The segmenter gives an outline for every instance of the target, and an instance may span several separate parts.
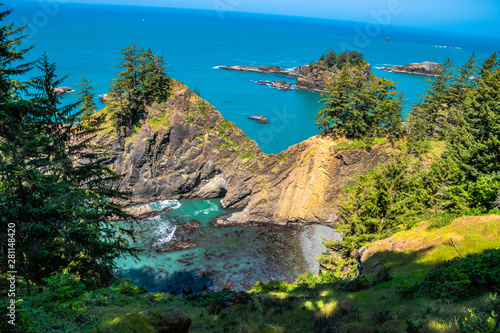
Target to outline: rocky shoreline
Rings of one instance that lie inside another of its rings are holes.
[[[437,75],[442,68],[442,64],[426,61],[421,63],[413,63],[406,65],[395,66],[383,68],[380,69],[382,70],[395,73],[409,74],[425,76],[433,77]]]
[[[255,67],[251,66],[221,66],[217,68],[228,70],[239,71],[252,72],[266,74],[277,74],[296,78],[295,89],[300,90],[322,93],[327,81],[331,78],[333,74],[337,72],[337,68],[322,69],[312,65],[305,65],[289,70],[284,69],[277,66],[259,66]],[[291,83],[281,80],[271,81],[259,80],[258,83],[263,84],[267,84],[273,87],[283,90],[293,90],[293,85]]]

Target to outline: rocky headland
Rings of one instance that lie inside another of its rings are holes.
[[[425,76],[429,76],[432,77],[437,75],[442,68],[442,64],[426,61],[421,63],[413,63],[403,66],[396,66],[384,68],[381,68],[381,70],[397,73],[410,74]]]
[[[326,84],[340,69],[334,66],[327,66],[321,61],[320,61],[289,70],[284,69],[277,66],[259,66],[255,67],[249,66],[219,66],[218,68],[227,70],[253,72],[268,74],[273,74],[284,75],[296,78],[295,89],[320,93],[322,93]],[[284,90],[292,90],[293,85],[283,80],[269,81],[260,80],[258,83],[265,84]],[[370,66],[368,64],[367,71],[368,75],[370,71]]]
[[[121,203],[128,205],[171,199],[190,198],[222,198],[222,208],[242,210],[218,221],[219,225],[245,225],[251,223],[272,223],[285,224],[289,222],[335,224],[338,218],[338,197],[343,188],[359,174],[375,165],[388,159],[387,148],[378,146],[369,151],[359,148],[349,148],[348,141],[338,141],[322,134],[295,145],[278,155],[267,155],[235,125],[227,120],[211,105],[193,92],[183,83],[173,80],[172,94],[166,103],[153,105],[147,108],[145,118],[133,132],[118,134],[110,127],[96,140],[101,144],[108,145],[110,154],[109,165],[119,173],[125,175],[116,187],[129,193],[130,199]],[[105,107],[101,112],[106,113],[109,107]]]

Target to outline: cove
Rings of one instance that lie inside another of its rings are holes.
[[[300,275],[309,271],[318,272],[319,264],[312,260],[324,250],[321,244],[321,237],[335,236],[333,229],[323,226],[310,226],[298,225],[288,226],[266,225],[251,227],[212,228],[210,223],[214,218],[232,212],[224,210],[220,207],[220,199],[203,200],[197,199],[171,200],[149,204],[157,211],[169,206],[173,209],[159,215],[133,224],[136,235],[136,241],[133,245],[145,250],[138,256],[139,260],[129,257],[118,260],[118,277],[129,278],[139,285],[144,285],[150,292],[163,292],[181,294],[184,286],[189,286],[194,293],[219,291],[228,288],[234,290],[248,290],[259,280],[266,282],[277,280],[292,282]],[[196,243],[197,247],[173,252],[159,252],[160,249],[179,242],[192,244]],[[193,220],[199,221],[199,227],[195,229],[185,228],[186,224],[194,225]]]

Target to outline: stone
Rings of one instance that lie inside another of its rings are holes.
[[[177,227],[188,230],[198,229],[202,227],[201,223],[199,221],[195,220],[191,220],[190,222],[180,225]]]
[[[54,88],[54,92],[57,96],[61,96],[73,91],[75,91],[70,87],[56,87]]]
[[[196,248],[197,244],[194,242],[175,242],[177,243],[170,244],[156,250],[157,253],[162,253],[171,252],[189,249]]]
[[[249,116],[251,117],[247,117],[252,120],[256,120],[260,122],[261,123],[265,123],[265,124],[269,123],[269,120],[263,116]]]
[[[260,80],[256,82],[263,85],[267,85],[285,91],[289,90],[293,90],[293,85],[290,83],[286,81],[282,80],[272,81],[268,81]]]
[[[358,175],[390,158],[392,152],[383,146],[374,146],[372,150],[339,148],[339,142],[326,134],[321,134],[294,145],[282,153],[274,155],[264,154],[257,145],[232,123],[228,121],[209,103],[202,100],[183,83],[173,80],[171,98],[163,105],[146,106],[145,118],[132,137],[118,137],[114,131],[102,132],[94,142],[108,147],[109,166],[125,176],[115,184],[119,189],[129,193],[129,199],[119,202],[124,206],[140,202],[151,202],[169,199],[211,198],[221,197],[222,208],[239,211],[230,215],[218,218],[213,226],[256,225],[263,223],[274,223],[280,225],[291,223],[321,223],[334,226],[339,216],[338,202],[342,189]],[[179,242],[157,249],[158,253],[196,247],[194,243]],[[316,73],[312,68],[295,69],[293,73]],[[201,102],[204,106],[205,114],[195,113]],[[266,117],[260,116],[258,122]]]

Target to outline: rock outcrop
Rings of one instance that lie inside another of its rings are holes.
[[[277,155],[267,155],[234,124],[224,119],[214,107],[196,95],[183,84],[174,80],[172,96],[165,104],[148,107],[145,118],[135,132],[119,135],[110,129],[98,139],[99,143],[109,145],[111,154],[109,163],[118,173],[126,175],[115,186],[129,193],[130,200],[122,204],[135,204],[169,199],[192,198],[223,198],[222,203],[223,208],[242,210],[220,221],[219,225],[232,224],[306,222],[334,224],[338,217],[337,203],[340,192],[358,174],[387,159],[387,149],[375,148],[371,150],[342,148],[346,142],[334,141],[331,137],[319,135],[300,143]]]
[[[277,66],[260,66],[256,67],[252,66],[220,66],[217,68],[228,70],[238,71],[253,72],[263,73],[270,74],[275,74],[288,75],[289,73],[290,72]]]
[[[277,88],[284,91],[291,90],[293,89],[293,85],[290,83],[283,80],[272,81],[258,80],[257,83],[270,86],[274,88]]]
[[[334,225],[338,218],[338,199],[344,187],[354,180],[355,176],[388,159],[387,149],[377,148],[369,152],[363,149],[348,149],[342,148],[342,142],[327,136],[318,135],[291,147],[287,150],[275,156],[267,156],[261,160],[256,170],[249,170],[254,176],[243,186],[252,192],[248,195],[248,202],[242,211],[217,220],[217,226],[244,224],[251,222],[259,222],[285,224],[289,222],[314,222]],[[238,196],[242,191],[235,191],[230,188],[222,201],[222,206],[242,208],[238,203]],[[244,179],[248,171],[240,170],[237,178]]]
[[[295,89],[322,93],[327,82],[331,79],[333,75],[340,70],[336,67],[326,67],[319,62],[316,62],[309,65],[305,65],[289,70],[283,69],[277,66],[262,66],[258,67],[246,66],[221,66],[217,68],[228,70],[254,72],[268,74],[274,74],[285,75],[297,78],[295,86]],[[269,81],[259,80],[258,83],[263,84],[267,84],[282,90],[292,90],[293,85],[283,80]],[[368,67],[367,75],[370,71],[370,67]]]
[[[254,155],[263,155],[257,144],[248,137],[232,123],[228,121],[210,104],[197,96],[182,83],[174,80],[172,96],[164,105],[155,104],[147,109],[146,119],[142,120],[142,125],[133,133],[117,133],[111,127],[97,139],[100,144],[108,145],[111,156],[108,164],[125,177],[115,186],[130,194],[130,200],[123,204],[137,204],[168,199],[191,198],[197,197],[208,198],[222,197],[225,193],[229,183],[232,179],[231,171],[243,168],[250,163]],[[108,112],[107,106],[102,112]]]
[[[249,119],[259,121],[260,123],[264,123],[265,124],[269,123],[269,120],[263,116],[252,116],[248,117]]]
[[[410,74],[425,76],[436,76],[442,68],[442,64],[426,61],[421,63],[413,63],[403,66],[396,66],[384,68],[381,68],[381,70],[397,73]]]
[[[54,88],[54,92],[57,96],[61,96],[73,91],[75,91],[70,87],[56,87]]]

